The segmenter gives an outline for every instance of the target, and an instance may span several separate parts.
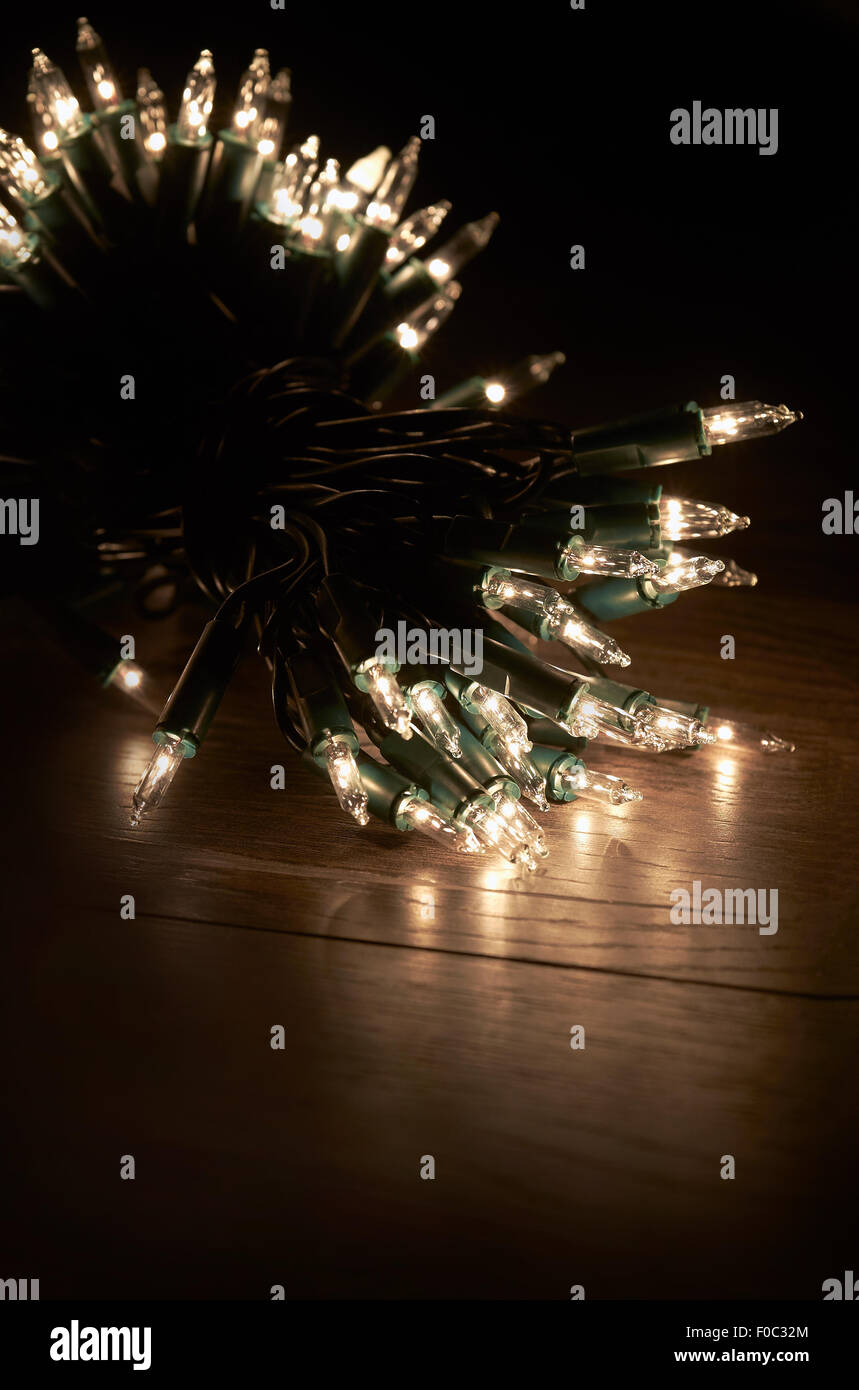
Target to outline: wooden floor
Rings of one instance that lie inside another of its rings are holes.
[[[290,1297],[562,1298],[580,1284],[589,1298],[819,1298],[822,1281],[856,1265],[856,1049],[859,1030],[855,875],[856,697],[840,652],[854,618],[847,603],[819,604],[761,586],[751,594],[712,589],[612,629],[635,658],[629,675],[662,697],[707,699],[721,715],[747,718],[796,739],[793,757],[728,756],[725,751],[655,757],[598,748],[590,760],[639,784],[645,801],[619,811],[580,801],[549,816],[550,858],[528,877],[495,860],[462,862],[424,840],[346,823],[322,784],[295,762],[272,722],[261,664],[245,662],[199,758],[181,770],[161,809],[135,833],[127,827],[129,796],[150,748],[151,718],[120,695],[95,688],[22,605],[6,607],[7,686],[4,748],[12,904],[4,919],[6,1133],[0,1203],[4,1275],[40,1277],[42,1297],[268,1298],[275,1283]],[[692,885],[779,890],[779,932],[764,937],[752,926],[672,926],[669,893]],[[163,696],[189,648],[199,619],[194,613],[142,631],[138,654]],[[720,634],[737,636],[737,661],[719,659]],[[288,791],[270,789],[272,764],[287,766]],[[135,896],[135,920],[120,919],[120,895]],[[135,1157],[135,1181],[120,1180],[122,1156]],[[569,1047],[574,1024],[586,1028],[585,1050]],[[435,1157],[435,1181],[419,1177],[424,1155]],[[720,1178],[721,1156],[731,1154],[737,1177]],[[285,1050],[269,1046],[276,1024],[285,1028]]]

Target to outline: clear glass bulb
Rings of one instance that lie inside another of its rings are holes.
[[[503,819],[517,839],[526,845],[532,853],[542,858],[548,857],[549,852],[542,829],[520,802],[504,793],[502,789],[496,787],[490,793],[498,813]]]
[[[553,589],[524,577],[497,569],[486,575],[482,586],[484,594],[501,602],[506,606],[540,617],[545,615],[553,597],[559,597]]]
[[[131,827],[136,828],[142,816],[157,807],[163,798],[186,754],[182,739],[169,737],[164,743],[157,746],[133,794],[133,807],[131,817]]]
[[[440,285],[445,284],[460,272],[465,265],[487,245],[499,221],[499,213],[492,212],[480,220],[465,225],[430,258],[423,263],[430,276]]]
[[[306,248],[311,249],[316,246],[320,246],[326,241],[331,228],[331,215],[334,210],[334,201],[339,184],[340,173],[338,161],[329,158],[318,178],[310,186],[307,197],[307,201],[298,225],[301,239]]]
[[[713,576],[711,583],[716,587],[753,587],[757,585],[758,577],[755,573],[745,569],[734,560],[726,557],[721,557],[724,567],[723,571]],[[695,557],[695,552],[685,550],[679,547],[674,547],[669,555],[666,563],[668,567],[675,567],[680,565],[685,561]],[[704,556],[705,559],[713,559],[717,557]]]
[[[589,768],[580,768],[575,786],[579,797],[596,800],[613,805],[623,805],[644,799],[641,791],[633,787],[621,778]]]
[[[327,734],[324,749],[327,770],[332,785],[342,809],[363,827],[369,823],[368,807],[368,796],[363,787],[358,766],[353,751],[346,739]]]
[[[647,575],[647,583],[659,594],[680,593],[693,588],[705,585],[716,575],[724,571],[724,563],[719,560],[698,555],[680,563],[666,565],[655,575]]]
[[[465,689],[463,696],[464,702],[475,706],[486,722],[511,748],[520,748],[524,752],[530,752],[533,746],[528,737],[528,728],[525,720],[505,697],[481,684],[475,683]]]
[[[657,741],[667,749],[691,746],[697,744],[709,744],[715,742],[715,735],[700,720],[663,706],[650,704],[645,704],[638,708],[633,717],[638,727],[654,735]]]
[[[773,434],[802,419],[802,413],[793,411],[785,405],[773,406],[754,401],[742,403],[728,403],[702,410],[704,432],[708,443],[712,446]]]
[[[577,702],[565,727],[576,737],[596,739],[602,730],[614,731],[631,717],[625,710],[597,697],[588,689],[582,698]]]
[[[77,137],[85,128],[86,122],[79,105],[63,72],[52,63],[40,49],[33,49],[33,65],[30,74],[30,89],[38,98],[50,120],[50,128],[57,137],[56,149],[61,139]]]
[[[471,854],[484,854],[484,846],[469,825],[451,819],[430,802],[408,795],[396,805],[397,815],[406,819],[413,828],[442,842],[457,852]]]
[[[28,203],[40,198],[50,190],[46,174],[30,147],[20,138],[0,129],[0,185],[20,201]]]
[[[461,294],[461,286],[457,281],[450,281],[443,292],[429,300],[407,320],[397,326],[396,333],[399,344],[403,349],[415,351],[420,350],[431,336],[436,333],[453,310]]]
[[[480,841],[490,848],[496,849],[509,862],[523,866],[530,871],[535,871],[537,866],[533,852],[527,843],[519,838],[495,808],[478,802],[470,802],[460,818],[474,831]]]
[[[561,641],[575,650],[587,655],[600,664],[627,667],[632,660],[622,649],[614,638],[603,633],[589,622],[583,616],[573,605],[558,597],[558,601],[547,613],[548,634],[551,640]]]
[[[159,158],[165,150],[167,141],[167,121],[165,96],[147,68],[139,68],[137,78],[137,97],[144,147],[149,155],[154,158]]]
[[[258,151],[264,158],[275,162],[279,160],[288,122],[292,102],[291,85],[291,71],[283,67],[269,83],[266,95],[262,119],[259,130]]]
[[[411,698],[415,714],[422,728],[434,745],[449,756],[455,759],[462,757],[461,738],[459,728],[447,709],[442,698],[432,686],[424,684],[412,688]]]
[[[442,201],[417,212],[400,225],[388,246],[385,264],[388,270],[395,268],[421,248],[434,236],[452,206],[449,201]]]
[[[380,664],[376,663],[365,669],[361,673],[366,684],[367,691],[385,726],[397,733],[406,740],[412,737],[409,708],[404,694],[394,675]]]
[[[700,538],[716,538],[750,526],[750,517],[738,516],[725,507],[690,499],[663,496],[658,503],[661,532],[664,539],[677,540]]]
[[[254,52],[251,62],[241,77],[232,119],[232,133],[252,145],[258,142],[261,131],[264,105],[270,82],[270,68],[268,51],[259,47]]]
[[[500,765],[519,786],[523,793],[544,811],[550,810],[546,794],[546,782],[533,760],[520,743],[510,744],[506,739],[502,739],[493,729],[486,734],[486,746]]]
[[[341,193],[340,204],[341,210],[355,214],[362,210],[377,187],[391,159],[391,150],[385,146],[379,146],[369,154],[356,161],[346,172]]]
[[[120,104],[123,99],[119,84],[102,40],[86,18],[79,18],[76,48],[80,64],[95,111],[106,110]]]
[[[291,150],[282,164],[278,166],[273,177],[269,203],[269,219],[285,226],[300,216],[318,168],[320,145],[319,136],[311,135],[300,145]]]
[[[25,265],[34,256],[35,239],[24,232],[14,216],[4,205],[0,202],[0,263],[11,269]]]
[[[771,753],[791,753],[795,751],[795,744],[769,731],[762,731],[740,722],[715,718],[711,716],[711,729],[715,736],[714,740],[715,746],[747,751]]]
[[[204,140],[208,133],[208,122],[212,112],[216,85],[215,71],[211,52],[204,49],[187,76],[176,124],[178,137],[181,141],[193,144]]]
[[[497,405],[513,400],[547,381],[556,367],[564,363],[566,359],[562,351],[540,356],[534,355],[527,357],[500,375],[499,379],[488,382],[485,388],[485,394],[490,404]]]
[[[422,143],[419,137],[415,136],[410,138],[400,153],[391,160],[365,211],[365,219],[370,225],[383,229],[393,229],[397,223],[416,179],[419,153]]]
[[[583,541],[581,537],[572,536],[560,555],[561,568],[574,568],[582,573],[610,577],[631,578],[648,577],[659,574],[659,567],[651,560],[636,550],[592,545]]]

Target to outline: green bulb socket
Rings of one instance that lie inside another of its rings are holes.
[[[606,426],[598,426],[573,435],[574,459],[578,472],[585,476],[597,473],[611,473],[696,459],[711,453],[704,429],[702,412],[695,402],[655,411]]]
[[[156,735],[163,734],[162,743],[167,737],[179,738],[197,747],[202,743],[239,659],[245,638],[244,628],[233,627],[230,623],[214,619],[207,624],[157,722]]]
[[[560,752],[554,748],[534,744],[529,755],[541,774],[545,779],[548,799],[557,803],[565,803],[577,799],[575,793],[563,787],[560,779],[565,772],[584,768],[585,764],[576,756],[569,752]]]

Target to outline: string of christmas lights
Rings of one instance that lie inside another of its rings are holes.
[[[217,72],[208,49],[192,64],[171,125],[166,98],[148,68],[139,69],[134,97],[125,97],[101,37],[82,18],[76,47],[91,110],[85,112],[61,69],[34,48],[28,93],[34,144],[0,130],[0,272],[13,289],[15,327],[63,395],[47,419],[23,364],[6,363],[4,480],[34,486],[63,511],[64,533],[32,581],[39,608],[102,679],[141,698],[146,675],[79,611],[108,582],[129,582],[141,612],[166,592],[173,607],[195,585],[215,609],[155,724],[155,750],[133,795],[132,825],[155,811],[181,766],[198,754],[234,670],[253,644],[268,670],[275,720],[287,743],[327,782],[347,821],[425,832],[465,855],[491,850],[532,871],[548,849],[537,815],[580,797],[623,808],[642,794],[601,762],[600,744],[656,752],[724,746],[771,752],[793,747],[773,734],[712,716],[707,705],[664,700],[603,673],[632,663],[602,623],[663,606],[711,582],[747,587],[756,576],[694,547],[749,525],[724,505],[665,495],[648,470],[777,432],[801,417],[784,406],[727,402],[704,410],[693,402],[586,429],[506,412],[505,406],[546,381],[564,354],[531,355],[495,376],[476,375],[414,409],[386,412],[380,407],[413,375],[461,300],[463,271],[494,235],[495,211],[466,223],[429,251],[453,210],[445,200],[405,214],[418,174],[421,140],[412,136],[396,155],[381,146],[343,171],[313,133],[288,147],[293,80],[258,48],[239,80],[228,123],[213,132]],[[128,365],[120,399],[106,395],[119,363]],[[533,638],[556,644],[551,663],[534,655]],[[381,638],[404,632],[405,653]]]

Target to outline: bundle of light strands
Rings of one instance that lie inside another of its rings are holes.
[[[29,91],[36,150],[18,136],[0,132],[0,267],[11,285],[24,366],[7,363],[5,473],[23,467],[65,519],[58,559],[41,567],[39,601],[67,611],[56,630],[71,643],[82,629],[73,614],[109,582],[128,581],[143,612],[153,591],[169,589],[173,606],[193,584],[215,608],[155,725],[155,752],[134,793],[132,825],[156,809],[182,763],[196,757],[237,663],[255,645],[270,678],[275,719],[285,739],[325,781],[349,824],[424,831],[467,855],[490,849],[531,870],[548,851],[538,817],[581,796],[622,808],[641,794],[601,762],[620,746],[658,752],[725,744],[771,752],[793,747],[771,733],[711,716],[707,705],[663,699],[617,678],[631,659],[602,627],[613,618],[659,609],[709,582],[750,585],[755,576],[708,553],[710,542],[749,524],[722,505],[664,495],[648,470],[777,432],[799,417],[784,406],[688,403],[585,430],[510,413],[501,407],[546,380],[563,355],[528,356],[506,373],[474,376],[417,409],[385,413],[381,404],[421,369],[424,352],[460,304],[460,274],[488,242],[498,219],[491,211],[439,236],[452,211],[444,201],[407,214],[422,142],[410,138],[398,155],[379,147],[343,172],[313,133],[288,146],[292,79],[258,49],[242,77],[228,125],[214,133],[215,66],[205,49],[189,72],[173,125],[155,76],[141,68],[135,97],[124,95],[103,43],[84,19],[77,48],[92,111],[85,113],[64,74],[41,50],[34,50]],[[29,368],[35,353],[57,392],[46,413]],[[535,638],[556,643],[557,665],[530,650]],[[112,666],[104,644],[89,636],[102,670]]]

